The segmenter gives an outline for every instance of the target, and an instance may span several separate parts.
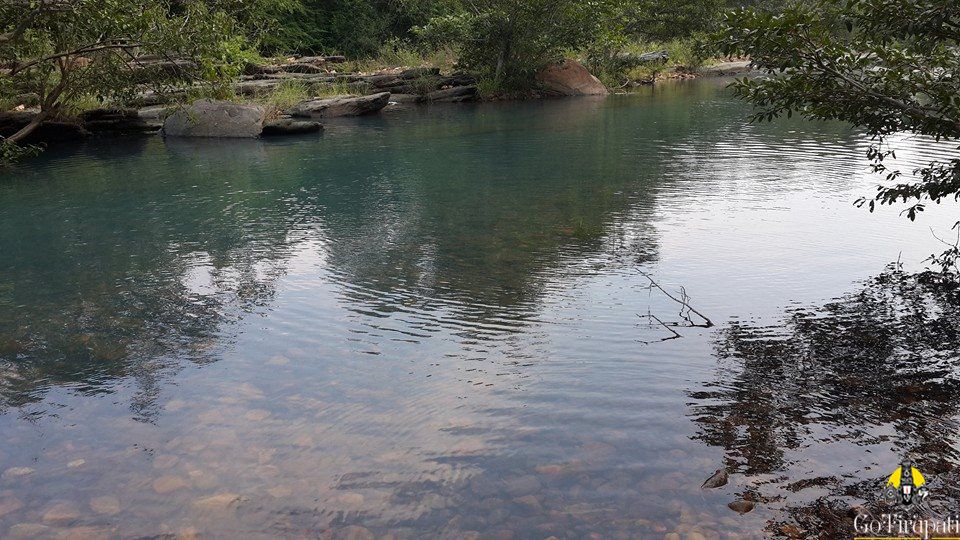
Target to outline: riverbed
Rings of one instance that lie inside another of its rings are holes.
[[[818,500],[865,503],[909,449],[930,458],[931,497],[952,503],[958,405],[954,384],[958,342],[944,338],[915,348],[916,326],[898,322],[887,329],[886,295],[873,293],[876,277],[920,270],[927,255],[939,251],[958,215],[956,205],[931,207],[914,223],[885,207],[872,214],[852,203],[876,189],[865,155],[870,141],[847,125],[786,120],[756,125],[719,79],[662,84],[631,95],[531,102],[411,107],[329,124],[324,134],[273,140],[99,140],[50,151],[0,177],[0,537],[156,537],[419,537],[576,538],[764,538],[823,526],[805,519]],[[929,141],[900,137],[898,159],[906,170],[952,150]],[[718,468],[730,471],[726,486],[700,488]],[[727,504],[745,499],[751,511],[740,515]],[[935,359],[934,368],[912,362],[913,356]]]

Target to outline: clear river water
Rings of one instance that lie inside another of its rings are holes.
[[[951,304],[888,266],[898,260],[911,272],[942,246],[930,230],[949,238],[957,205],[931,207],[912,223],[888,207],[871,214],[852,203],[876,188],[864,154],[870,142],[847,125],[789,120],[755,125],[721,79],[661,85],[629,96],[401,109],[328,125],[325,134],[257,141],[103,139],[49,151],[37,160],[0,173],[0,537],[421,538],[760,538],[818,533],[846,506],[869,502],[906,451],[914,453],[930,480],[931,499],[955,503],[960,391],[954,368],[960,357]],[[897,161],[906,170],[952,149],[904,136]],[[727,484],[707,489],[700,485],[719,468],[729,472]]]

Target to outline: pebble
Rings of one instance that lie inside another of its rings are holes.
[[[679,534],[675,532],[670,532],[672,533],[669,533],[664,536],[664,540],[681,540],[680,534]]]
[[[221,413],[217,410],[209,410],[204,412],[197,415],[198,420],[202,423],[207,424],[216,424],[223,423],[225,419]]]
[[[175,399],[168,402],[165,407],[166,410],[173,412],[183,409],[187,406],[187,402],[183,400]]]
[[[91,500],[89,504],[93,511],[101,514],[112,515],[119,513],[121,506],[118,498],[110,496],[100,496],[102,497],[97,497]]]
[[[718,469],[702,484],[701,488],[710,489],[720,487],[726,485],[728,482],[728,473],[723,469]]]
[[[535,495],[527,495],[526,496],[520,497],[514,500],[514,502],[523,507],[532,511],[538,512],[542,511],[542,506],[540,502]]]
[[[167,475],[156,479],[153,483],[153,490],[159,494],[166,494],[189,486],[186,480],[177,476]]]
[[[8,530],[7,535],[10,538],[39,538],[48,536],[50,529],[48,526],[38,523],[21,523],[13,526]]]
[[[288,365],[290,361],[285,357],[280,355],[276,355],[268,359],[266,363],[267,365],[276,366],[284,366]]]
[[[77,468],[82,466],[86,463],[85,459],[75,459],[77,460],[70,461],[67,465],[68,468]]]
[[[292,490],[288,487],[282,486],[276,486],[278,487],[269,488],[267,491],[270,495],[276,498],[281,498],[290,496],[292,494]]]
[[[240,496],[232,493],[222,493],[211,496],[202,498],[194,502],[195,507],[202,510],[223,510],[228,508],[234,504],[240,501]]]
[[[541,489],[541,483],[534,475],[525,475],[523,476],[515,477],[505,480],[504,485],[506,490],[511,496],[518,497],[535,493]]]
[[[27,467],[13,467],[5,470],[2,476],[3,478],[7,478],[20,477],[32,474],[34,472],[34,469]]]
[[[80,514],[79,510],[73,503],[67,502],[61,502],[55,504],[47,509],[42,516],[43,522],[67,522],[79,518]]]
[[[739,500],[728,503],[728,507],[732,510],[742,515],[751,511],[754,509],[755,505],[753,502],[744,500]]]
[[[271,413],[268,411],[260,409],[257,409],[249,411],[245,414],[245,419],[256,422],[262,421],[270,417]]]

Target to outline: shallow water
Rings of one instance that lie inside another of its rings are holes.
[[[864,312],[829,308],[863,300],[864,282],[898,259],[911,271],[940,247],[929,228],[948,234],[957,206],[931,208],[914,224],[887,207],[872,215],[851,203],[875,188],[864,154],[870,142],[844,125],[785,121],[760,126],[745,122],[748,109],[715,80],[662,86],[633,96],[392,110],[379,117],[331,123],[324,135],[265,141],[102,140],[49,153],[0,179],[0,536],[158,536],[258,537],[335,535],[464,536],[472,531],[502,537],[661,537],[672,532],[709,537],[766,537],[797,508],[859,482],[872,486],[897,466],[903,446],[896,433],[929,417],[942,430],[956,427],[958,391],[915,396],[909,408],[876,397],[903,366],[856,378],[903,352],[893,337],[915,335],[897,324],[866,354],[862,332],[831,350],[831,336],[846,336]],[[905,170],[951,149],[906,137],[897,142]],[[912,430],[917,449],[937,445],[943,476],[955,468],[957,441]],[[914,354],[937,348],[936,384],[952,381],[958,341],[942,340]],[[711,328],[650,284],[645,274],[710,318]],[[705,491],[700,484],[721,466],[732,471],[728,485]],[[726,505],[742,496],[757,501],[754,511],[740,516]],[[824,344],[829,354],[780,348],[800,342]],[[815,377],[797,367],[813,357]],[[943,482],[930,473],[933,494]]]

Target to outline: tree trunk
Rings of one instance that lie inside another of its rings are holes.
[[[50,111],[48,110],[39,113],[25,126],[9,137],[4,140],[7,142],[17,143],[25,138],[38,128],[47,117],[49,117]]]
[[[7,142],[17,143],[27,137],[39,127],[52,113],[58,109],[58,101],[60,97],[67,85],[68,70],[67,66],[69,60],[59,59],[58,64],[60,72],[60,79],[51,91],[43,97],[40,111],[28,124],[6,139]]]

